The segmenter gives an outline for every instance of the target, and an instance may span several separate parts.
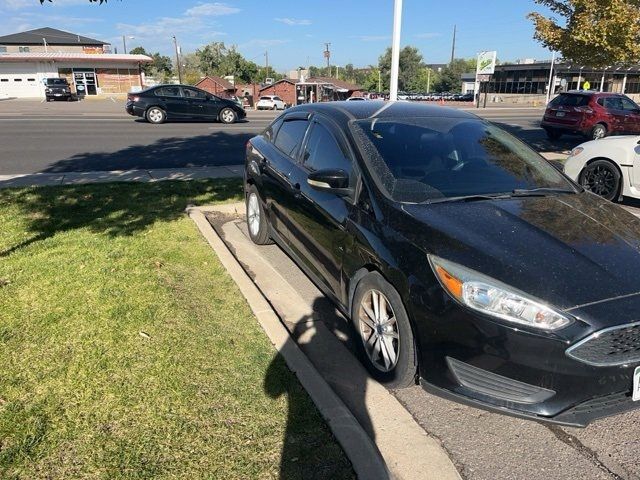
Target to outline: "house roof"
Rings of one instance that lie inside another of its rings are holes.
[[[233,84],[232,84],[227,80],[221,77],[217,76],[206,76],[198,82],[195,86],[197,86],[204,82],[208,79],[216,83],[220,86],[225,90],[234,90],[235,88]]]
[[[352,91],[362,90],[362,87],[345,81],[334,78],[326,77],[310,77],[303,83],[331,84],[340,89]]]
[[[109,43],[80,35],[48,27],[36,29],[4,36],[0,36],[0,45],[20,45],[24,46],[33,45],[43,45],[43,39],[49,45],[63,45],[98,46],[109,45]]]
[[[295,80],[288,78],[283,78],[271,84],[262,85],[259,90],[261,91],[279,84],[284,82],[289,83],[293,85],[296,84],[296,80]]]
[[[57,62],[94,62],[92,63],[101,62],[140,63],[151,63],[153,59],[145,55],[117,54],[94,54],[72,53],[63,52],[61,53],[16,53],[0,54],[0,63],[7,62]]]

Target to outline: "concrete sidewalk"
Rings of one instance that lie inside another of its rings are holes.
[[[76,185],[83,184],[113,182],[151,182],[173,180],[183,181],[210,178],[230,178],[242,176],[244,165],[233,165],[229,166],[183,168],[177,169],[162,169],[140,170],[83,172],[45,173],[0,176],[0,188],[39,186]]]

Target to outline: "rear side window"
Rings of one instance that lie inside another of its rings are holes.
[[[278,101],[282,101],[283,100],[279,97],[275,96],[274,98],[273,96],[273,99]]]
[[[180,87],[163,87],[156,90],[155,93],[156,96],[177,97],[181,97],[181,91]]]
[[[349,173],[351,170],[351,162],[346,152],[344,152],[339,143],[327,127],[320,123],[314,122],[313,126],[303,153],[303,160],[305,167],[312,171],[324,169],[342,169]]]
[[[308,120],[288,120],[290,121],[285,121],[278,131],[274,143],[277,148],[290,157],[294,157],[304,137],[308,124]]]
[[[602,104],[606,109],[611,110],[623,110],[623,103],[621,98],[619,97],[605,97],[603,100],[603,104]]]
[[[263,134],[267,140],[272,141],[274,138],[283,122],[283,121],[282,117],[274,122],[265,130]]]
[[[555,107],[563,106],[572,107],[584,107],[589,105],[590,96],[585,95],[562,94],[557,97],[551,102],[550,101],[550,106]]]

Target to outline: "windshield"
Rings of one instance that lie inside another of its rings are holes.
[[[57,86],[67,86],[67,80],[65,79],[47,79],[47,83],[48,85]]]
[[[571,183],[550,164],[526,145],[501,129],[487,122],[477,119],[436,117],[430,118],[398,119],[368,119],[351,122],[352,128],[375,182],[388,197],[400,202],[419,203],[440,199],[478,195],[507,194],[519,190],[546,189],[575,191]]]

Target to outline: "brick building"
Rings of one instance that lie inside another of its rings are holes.
[[[0,97],[33,98],[45,98],[45,78],[67,78],[74,92],[80,91],[90,96],[101,95],[122,94],[142,89],[144,85],[144,80],[140,66],[153,60],[145,55],[112,54],[109,43],[79,35],[50,28],[43,28],[0,37]]]
[[[195,85],[195,86],[212,94],[226,98],[236,94],[236,89],[232,83],[225,79],[217,76],[206,76]]]
[[[259,97],[268,95],[275,96],[279,96],[287,105],[292,106],[297,105],[296,98],[296,81],[291,79],[282,79],[270,85],[263,86],[259,91]]]

